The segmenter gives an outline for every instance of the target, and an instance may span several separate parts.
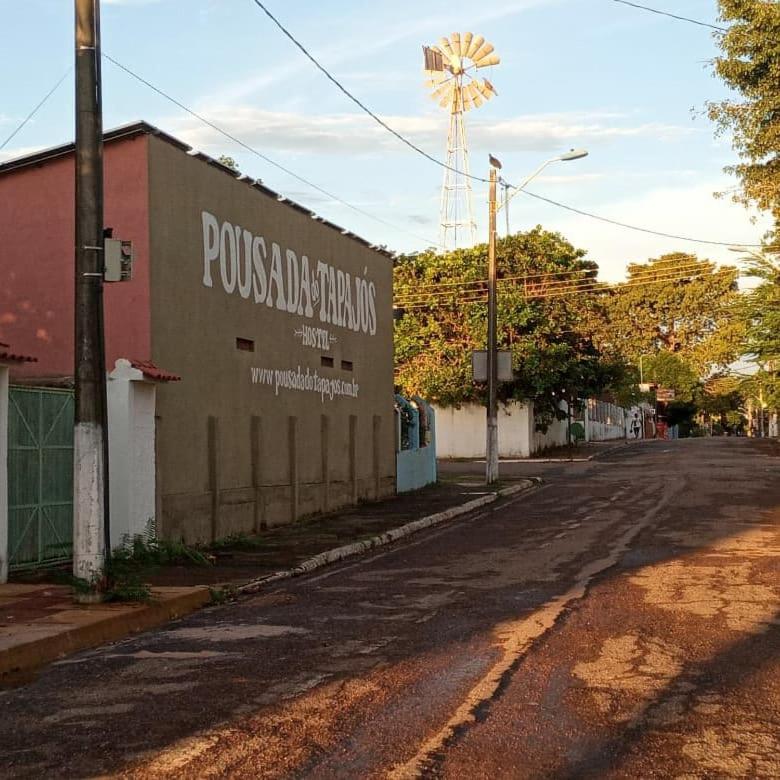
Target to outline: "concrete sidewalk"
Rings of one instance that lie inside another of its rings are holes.
[[[40,667],[63,656],[157,626],[195,610],[209,602],[210,594],[207,587],[154,588],[150,602],[144,604],[110,603],[86,606],[74,604],[71,587],[61,585],[8,583],[0,586],[0,683],[18,682]]]
[[[216,560],[213,566],[184,565],[162,566],[141,575],[152,585],[152,601],[143,604],[111,603],[86,606],[74,604],[70,587],[40,580],[46,573],[27,574],[28,583],[18,574],[15,582],[0,586],[0,684],[23,681],[43,665],[74,652],[153,628],[197,609],[210,602],[221,591],[228,595],[256,590],[269,582],[296,576],[383,545],[473,511],[489,503],[534,487],[539,480],[518,478],[489,489],[476,479],[466,478],[457,482],[443,482],[410,494],[346,509],[339,513],[273,529],[256,536],[242,536],[226,540],[209,550]]]

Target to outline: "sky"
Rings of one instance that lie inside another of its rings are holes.
[[[398,0],[368,3],[351,0],[265,0],[269,9],[351,92],[402,134],[439,160],[444,158],[448,117],[425,88],[421,47],[455,31],[482,34],[501,57],[501,65],[485,69],[499,96],[466,116],[472,174],[487,177],[489,152],[501,159],[507,181],[520,181],[543,161],[575,147],[589,150],[588,158],[549,165],[527,189],[545,197],[617,220],[665,232],[734,244],[756,244],[769,223],[714,192],[732,192],[737,182],[721,169],[737,160],[728,136],[717,137],[705,106],[729,95],[708,64],[717,53],[713,31],[604,0],[493,0],[489,3]],[[142,118],[212,156],[230,155],[245,173],[371,241],[404,252],[423,249],[439,241],[439,201],[443,169],[409,149],[377,125],[323,76],[250,0],[102,0],[102,45],[105,53],[266,156],[355,207],[359,212],[309,187],[225,138],[108,62],[103,67],[104,125],[107,129]],[[0,161],[73,140],[73,3],[62,0],[0,0],[4,37],[0,55],[0,144],[66,71],[67,78],[35,116],[0,153]],[[739,257],[724,247],[700,245],[623,230],[520,195],[510,203],[511,230],[526,230],[538,224],[561,233],[600,265],[602,279],[623,279],[626,265],[673,251],[687,251],[730,264]],[[647,4],[716,24],[716,0],[647,0]],[[473,199],[479,237],[487,236],[487,186],[475,181]]]

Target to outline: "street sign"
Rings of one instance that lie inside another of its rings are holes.
[[[487,372],[487,350],[477,350],[472,352],[472,365],[473,381],[483,383],[488,381]],[[510,382],[514,380],[514,375],[511,363],[511,351],[507,350],[499,350],[497,353],[497,360],[498,378],[499,382]]]
[[[660,402],[667,402],[675,400],[675,390],[668,388],[662,388],[658,387],[656,391],[656,400]]]

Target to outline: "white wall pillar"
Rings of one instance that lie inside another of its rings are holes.
[[[9,367],[0,364],[0,584],[7,582],[9,569],[8,564],[9,552],[8,548],[9,524],[7,501],[8,497],[8,456],[7,452],[8,440],[8,407],[9,385]]]
[[[144,533],[150,521],[155,521],[156,507],[155,418],[156,384],[147,379],[141,370],[132,367],[128,360],[118,359],[114,370],[109,375],[108,392],[110,507],[111,548],[121,545],[124,538]]]

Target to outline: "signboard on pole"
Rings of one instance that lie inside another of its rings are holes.
[[[669,402],[675,400],[675,390],[670,388],[662,388],[658,387],[656,391],[656,397],[657,401],[662,402]]]
[[[472,365],[473,381],[483,383],[488,382],[487,371],[487,350],[476,350],[472,352]],[[511,363],[511,351],[507,350],[497,350],[497,357],[498,380],[501,382],[510,382],[514,380],[514,375]]]

